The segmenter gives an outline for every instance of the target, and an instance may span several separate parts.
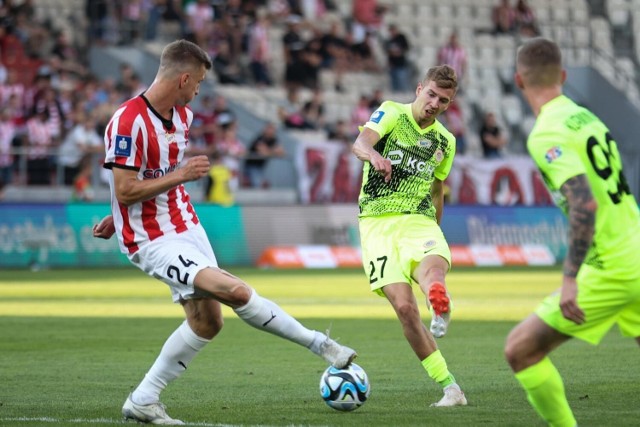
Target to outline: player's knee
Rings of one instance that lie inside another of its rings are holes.
[[[196,335],[204,339],[210,340],[214,338],[222,329],[224,325],[224,321],[221,315],[212,315],[210,316],[201,316],[194,318],[189,319],[189,325]]]
[[[420,318],[419,310],[416,305],[409,302],[401,302],[396,307],[396,312],[399,319],[404,325],[409,325],[411,324]]]

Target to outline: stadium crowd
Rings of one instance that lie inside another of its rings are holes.
[[[183,37],[196,43],[211,55],[215,77],[220,84],[263,86],[284,85],[289,95],[279,111],[277,128],[322,130],[346,143],[352,142],[360,126],[379,105],[383,90],[411,92],[421,70],[415,70],[407,54],[411,48],[401,27],[391,24],[383,29],[383,17],[392,8],[375,0],[354,0],[351,14],[345,17],[333,0],[85,0],[82,18],[86,25],[56,25],[49,16],[38,11],[42,4],[33,0],[2,0],[0,10],[0,187],[8,185],[73,185],[77,199],[91,199],[91,183],[101,185],[99,169],[91,159],[102,153],[102,134],[111,115],[121,102],[146,90],[146,84],[129,64],[123,63],[118,76],[101,80],[90,72],[87,53],[92,46],[142,45],[164,37]],[[256,166],[272,155],[284,156],[276,141],[270,141],[270,149],[237,138],[237,120],[225,105],[227,100],[220,94],[207,94],[196,109],[190,137],[194,151],[222,158],[237,185],[264,187],[268,185]],[[328,123],[319,78],[322,69],[330,69],[336,74],[335,91],[344,91],[342,76],[349,72],[389,73],[389,87],[361,94],[360,101],[352,107],[351,117]],[[268,30],[274,25],[283,29],[282,44],[285,62],[284,75],[275,77],[269,63],[274,49]],[[460,109],[455,107],[443,118],[460,139],[458,150],[464,151],[465,122]],[[496,31],[517,31],[519,15],[513,7],[503,20],[496,7]],[[457,45],[455,52],[444,45],[434,62],[457,60],[464,74],[464,47]],[[312,90],[312,99],[301,102],[300,90]],[[527,25],[535,26],[534,15],[527,15]],[[244,173],[245,160],[249,162],[250,174]],[[512,7],[504,0],[501,7]],[[508,28],[501,26],[508,19]]]

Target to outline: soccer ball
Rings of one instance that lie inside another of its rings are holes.
[[[341,411],[352,411],[363,405],[369,396],[370,392],[370,386],[366,372],[358,364],[352,363],[347,368],[339,369],[332,366],[328,367],[323,373],[320,380],[320,392],[321,396],[327,405],[334,409]]]

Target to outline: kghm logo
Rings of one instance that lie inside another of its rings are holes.
[[[407,169],[411,169],[421,173],[425,171],[430,174],[434,172],[435,166],[429,165],[424,161],[411,156],[412,155],[406,155],[406,153],[401,150],[393,150],[388,153],[387,157],[391,162],[392,165],[399,165]]]
[[[143,172],[143,176],[145,179],[149,179],[158,178],[163,176],[176,170],[178,166],[178,162],[165,168],[149,169],[144,170]]]

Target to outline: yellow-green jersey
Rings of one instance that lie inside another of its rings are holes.
[[[543,106],[527,142],[527,148],[542,174],[544,180],[558,206],[567,214],[567,202],[558,190],[568,179],[582,174],[586,175],[598,207],[596,215],[595,233],[592,244],[584,263],[595,268],[615,273],[615,278],[624,279],[639,276],[640,254],[640,212],[636,201],[624,177],[621,159],[616,144],[607,127],[590,111],[578,105],[565,96],[559,96]]]
[[[379,134],[381,138],[373,148],[385,158],[389,158],[392,165],[392,178],[387,184],[383,177],[372,168],[369,162],[364,162],[363,180],[359,198],[360,217],[374,216],[390,214],[423,214],[435,220],[436,213],[431,196],[431,188],[434,178],[444,181],[450,172],[455,152],[455,137],[437,120],[427,128],[421,129],[414,119],[411,110],[411,104],[403,104],[386,100],[371,116],[365,126]]]

